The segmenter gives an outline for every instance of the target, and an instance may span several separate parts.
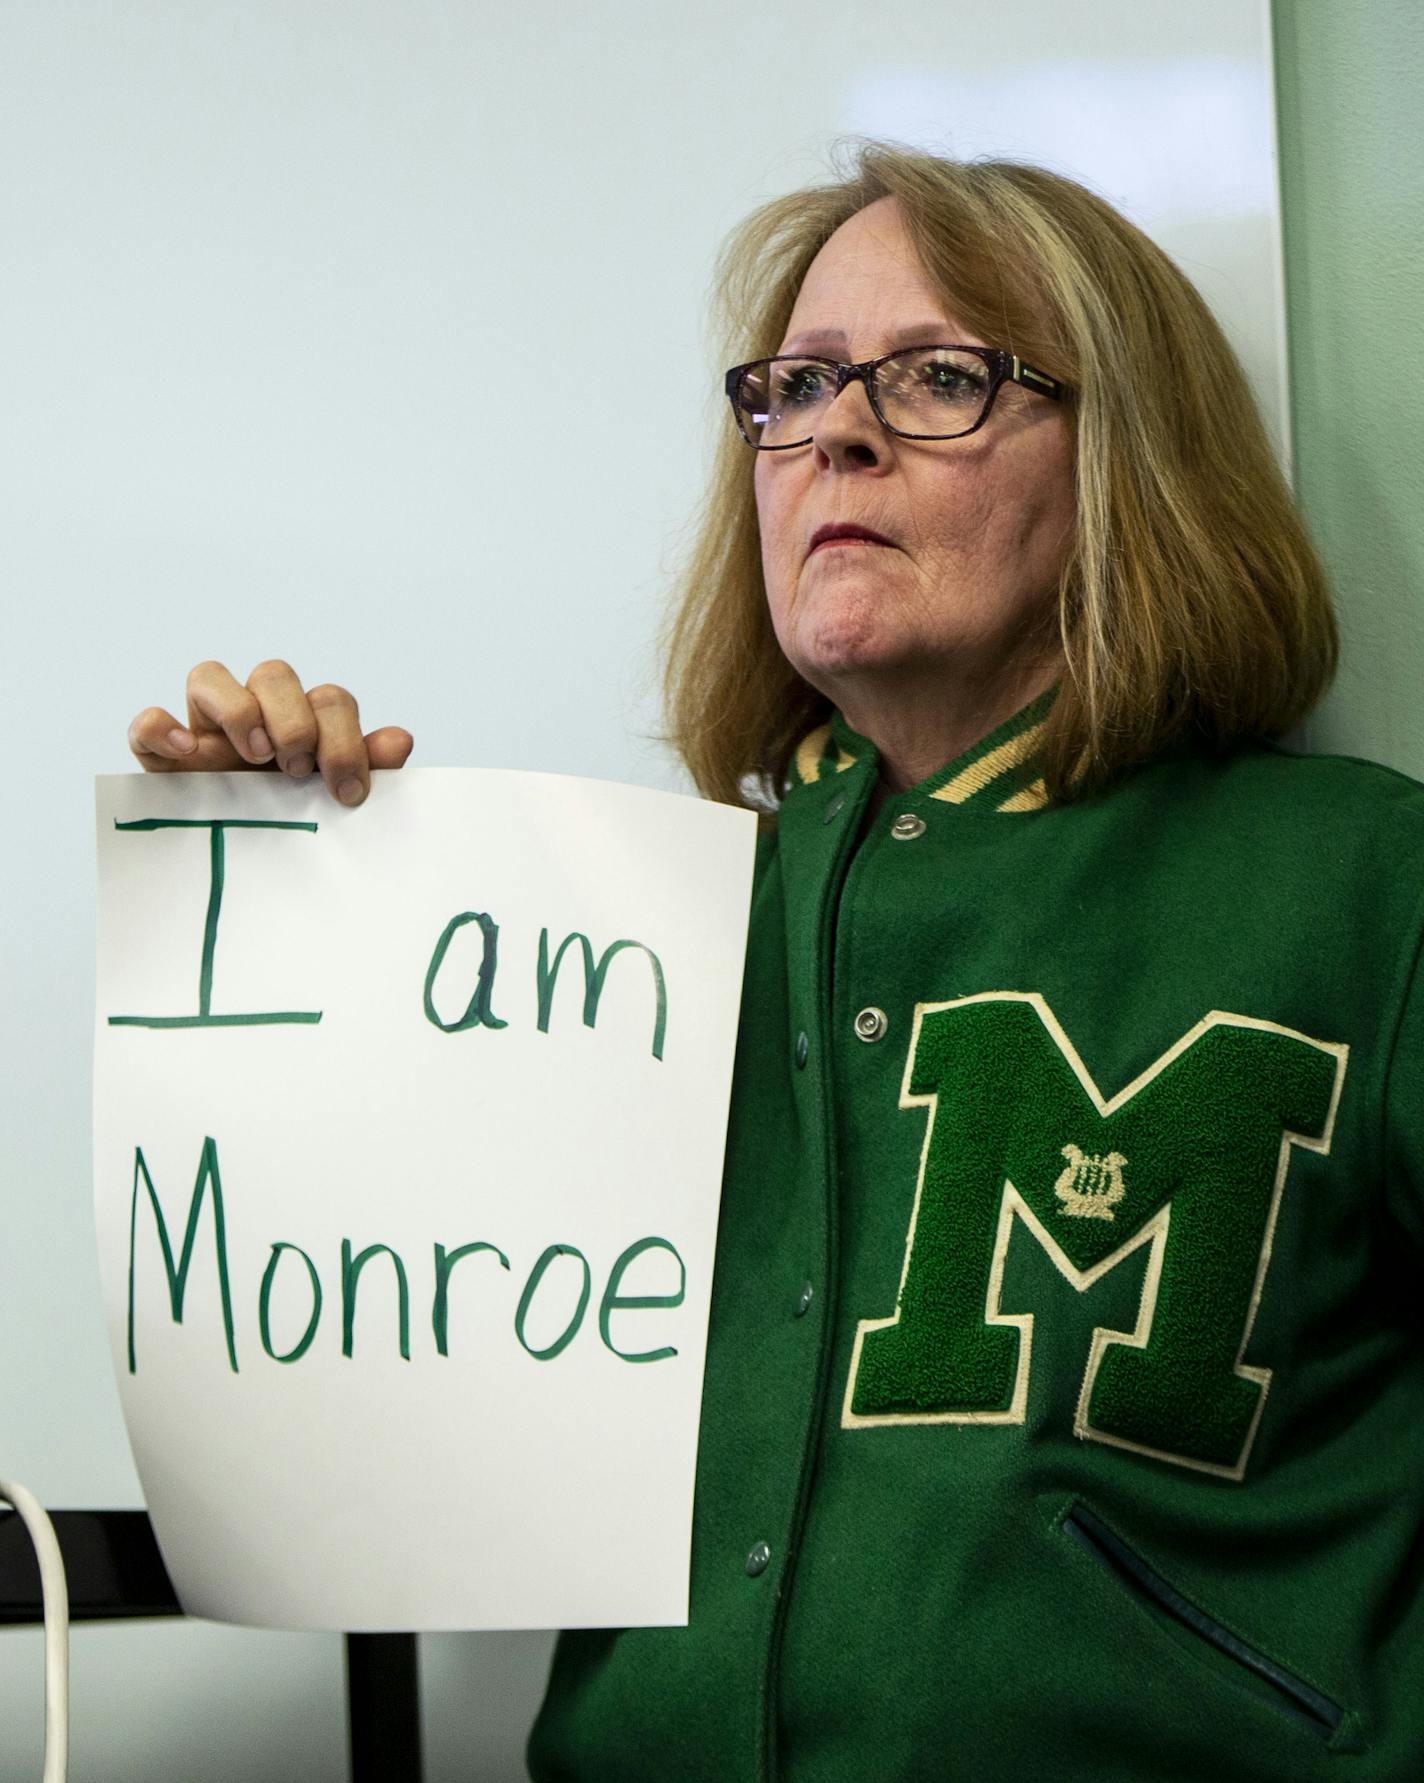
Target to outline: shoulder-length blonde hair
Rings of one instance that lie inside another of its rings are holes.
[[[1188,725],[1218,747],[1283,734],[1319,700],[1336,672],[1338,636],[1324,575],[1280,470],[1240,365],[1201,296],[1164,252],[1107,203],[1074,181],[1031,164],[951,160],[880,140],[852,139],[854,163],[846,177],[764,203],[733,230],[718,256],[713,281],[714,318],[725,365],[776,353],[808,265],[835,229],[872,201],[895,198],[930,285],[967,328],[1070,384],[1078,525],[1058,590],[1057,626],[1067,664],[1041,740],[1041,767],[1050,803],[1098,789]],[[780,651],[767,610],[753,488],[754,457],[728,416],[662,634],[667,735],[705,796],[773,812],[797,741],[829,715],[830,702],[800,677]]]

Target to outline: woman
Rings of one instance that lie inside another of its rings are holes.
[[[671,734],[704,793],[763,808],[711,1318],[695,1504],[689,1627],[565,1633],[529,1749],[535,1779],[1074,1779],[1302,1781],[1348,1770],[1366,1783],[1422,1775],[1424,1372],[1416,1307],[1424,1096],[1424,786],[1373,763],[1294,755],[1271,743],[1315,704],[1334,670],[1337,639],[1322,579],[1230,349],[1183,275],[1129,223],[1077,185],[1031,166],[957,163],[872,142],[844,179],[767,204],[735,232],[721,263],[733,414],[667,643]],[[130,741],[145,769],[319,766],[333,790],[406,760],[412,739],[394,727],[360,737],[354,701],[269,662],[241,685],[216,663],[189,679],[189,737],[159,708],[136,719]]]

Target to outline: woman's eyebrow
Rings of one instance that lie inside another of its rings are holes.
[[[921,344],[953,344],[951,326],[942,319],[934,319],[919,323],[904,325],[892,330],[888,338],[893,345],[906,344],[914,340]],[[817,346],[831,346],[844,343],[847,337],[843,330],[832,328],[816,328],[796,335],[782,347],[781,352],[807,351]]]

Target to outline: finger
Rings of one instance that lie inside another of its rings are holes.
[[[223,734],[210,732],[195,736],[164,708],[150,707],[138,715],[128,728],[129,748],[145,772],[168,772],[217,771],[239,769],[247,765],[234,752]]]
[[[204,736],[221,732],[237,757],[236,766],[261,766],[272,760],[274,752],[263,722],[262,708],[255,694],[237,682],[222,663],[210,661],[198,665],[190,672],[186,688],[190,729],[199,739],[200,747]]]
[[[400,727],[386,726],[366,734],[365,739],[370,767],[374,769],[397,769],[403,766],[413,749],[414,740],[412,734]]]
[[[157,758],[165,763],[193,753],[197,746],[196,740],[174,716],[162,708],[150,707],[137,715],[129,726],[127,740],[132,754],[146,767],[150,765],[144,758]]]
[[[287,662],[277,659],[270,659],[258,665],[248,678],[247,689],[257,697],[261,712],[261,722],[274,751],[277,768],[295,777],[308,776],[315,768],[319,737],[317,720],[296,673]]]
[[[324,684],[308,691],[307,698],[318,725],[317,765],[332,795],[346,805],[359,805],[368,794],[370,766],[365,741],[360,729],[357,702],[347,690],[331,684]]]

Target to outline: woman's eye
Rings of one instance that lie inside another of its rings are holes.
[[[774,407],[780,409],[802,405],[819,400],[827,386],[829,375],[826,368],[812,365],[796,365],[779,370],[773,384]]]
[[[932,394],[956,401],[981,394],[986,381],[983,375],[961,365],[941,361],[930,363],[923,368],[922,376],[924,385]]]

